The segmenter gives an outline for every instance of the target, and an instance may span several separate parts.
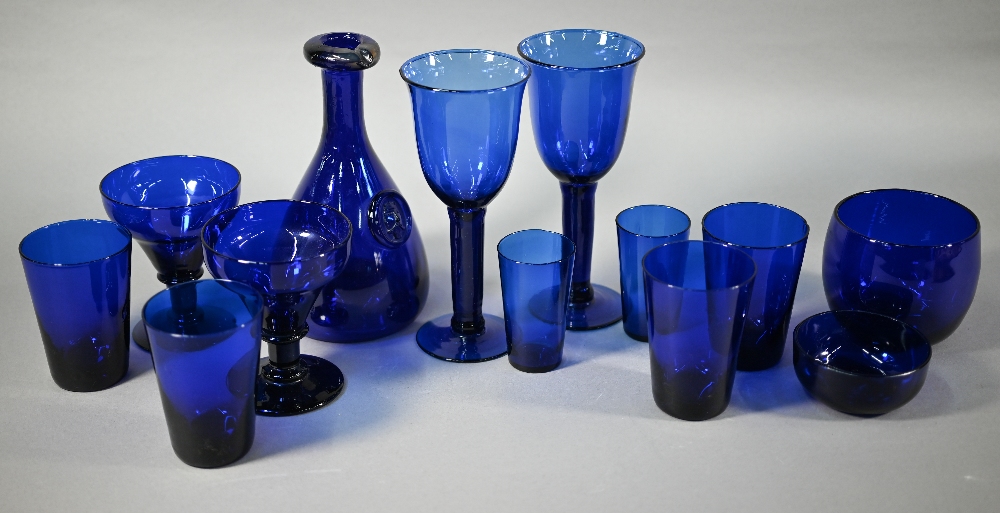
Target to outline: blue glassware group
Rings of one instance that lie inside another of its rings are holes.
[[[968,311],[975,296],[981,265],[980,223],[975,214],[957,202],[934,194],[902,189],[885,189],[858,193],[843,200],[835,207],[824,245],[822,274],[827,298],[831,310],[865,310],[889,316],[913,326],[933,343],[943,340],[955,331]]]
[[[546,32],[530,36],[519,43],[517,52],[532,65],[532,77],[528,85],[530,111],[538,153],[547,167],[559,180],[563,198],[563,233],[573,241],[577,249],[567,326],[572,330],[584,330],[605,327],[622,319],[620,295],[607,287],[590,283],[594,219],[594,197],[598,180],[611,170],[621,151],[627,127],[634,79],[638,64],[645,52],[644,46],[634,38],[614,32],[584,29],[571,29]]]
[[[129,363],[130,282],[132,242],[131,234],[125,227],[109,221],[81,219],[56,223],[35,230],[23,238],[19,246],[21,260],[37,320],[51,376],[57,385],[69,391],[86,392],[106,389],[120,381],[126,374]]]
[[[524,62],[507,54],[486,50],[443,50],[412,57],[401,66],[400,74],[409,87],[419,159],[426,181],[436,195],[447,205],[451,224],[451,254],[453,314],[440,317],[424,324],[417,333],[417,344],[428,354],[447,361],[476,362],[494,359],[507,353],[503,319],[482,313],[484,227],[485,207],[499,192],[509,175],[516,147],[522,98],[530,70]]]
[[[381,54],[378,43],[366,35],[352,33],[328,33],[311,38],[303,47],[307,61],[321,69],[324,100],[324,121],[321,140],[315,155],[293,196],[296,199],[327,204],[348,216],[354,228],[351,240],[351,255],[344,271],[324,288],[309,319],[311,338],[333,342],[355,342],[379,338],[401,330],[412,322],[426,302],[429,287],[427,261],[420,235],[407,203],[373,149],[368,137],[363,110],[363,71],[376,65]]]
[[[762,203],[741,202],[719,206],[705,214],[702,221],[703,240],[719,242],[741,250],[750,255],[756,265],[757,272],[752,289],[737,362],[738,370],[763,370],[777,365],[781,358],[789,325],[792,308],[809,232],[809,226],[804,218],[787,208]]]
[[[155,295],[145,304],[142,314],[149,336],[162,403],[172,446],[177,456],[188,465],[205,468],[219,467],[236,461],[248,452],[253,442],[255,430],[255,387],[260,349],[263,299],[250,285],[227,281],[204,280],[179,284]]]

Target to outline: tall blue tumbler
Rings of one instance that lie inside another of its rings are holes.
[[[181,283],[155,295],[146,303],[143,312],[171,443],[176,455],[187,465],[205,468],[219,467],[237,461],[251,448],[255,431],[255,406],[254,393],[260,349],[263,299],[252,287],[237,282],[206,280]]]
[[[19,247],[22,264],[36,315],[51,375],[57,385],[67,390],[81,392],[102,390],[110,387],[126,376],[129,360],[129,341],[128,337],[132,238],[129,231],[119,224],[101,220],[75,220],[61,222],[42,227],[25,236]]]
[[[645,53],[644,45],[627,35],[602,30],[570,29],[540,33],[524,39],[518,46],[518,53],[532,65],[532,77],[529,83],[529,104],[536,145],[545,165],[559,180],[563,198],[563,233],[575,243],[577,250],[568,315],[568,330],[586,330],[608,326],[622,319],[620,295],[609,288],[590,283],[596,183],[614,166],[623,146],[629,115],[633,85],[638,63]]]
[[[563,235],[543,230],[532,229],[509,234],[500,241],[497,247],[498,251],[506,330],[509,351],[508,360],[513,367],[524,372],[545,372],[555,369],[561,363],[566,323],[566,312],[569,286],[575,255],[575,245]]]
[[[671,242],[689,239],[690,218],[684,213],[672,207],[660,205],[640,205],[623,210],[616,218],[620,267],[621,296],[623,315],[623,328],[627,335],[636,340],[644,342],[648,341],[646,308],[642,262],[643,257],[652,248]]]
[[[716,241],[741,250],[750,255],[758,268],[752,291],[737,364],[738,370],[763,370],[778,364],[783,352],[798,280],[808,237],[809,227],[805,219],[793,211],[779,206],[761,203],[742,202],[719,206],[707,213],[702,220],[703,240]]]
[[[746,253],[716,242],[678,241],[654,248],[643,259],[647,308],[653,397],[659,408],[670,415],[685,420],[705,420],[721,414],[729,404],[736,371],[736,360],[756,266]]]
[[[521,103],[530,70],[523,61],[507,54],[486,50],[443,50],[420,55],[405,62],[399,71],[408,85],[411,97],[418,153],[425,178],[434,193],[447,205],[451,224],[451,266],[453,313],[429,321],[420,328],[416,336],[419,347],[432,356],[453,362],[478,362],[494,359],[508,353],[502,318],[482,314],[484,226],[485,207],[498,193],[506,181],[511,168],[517,141]]]

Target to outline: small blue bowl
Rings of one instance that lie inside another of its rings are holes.
[[[802,321],[793,331],[793,361],[797,377],[807,392],[832,408],[848,414],[866,416],[880,415],[899,408],[915,397],[924,384],[931,355],[931,347],[927,338],[910,325],[884,315],[861,311],[844,310],[817,314]]]

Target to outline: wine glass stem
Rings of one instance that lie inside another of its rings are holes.
[[[596,183],[574,184],[560,181],[560,186],[563,197],[563,234],[574,242],[576,246],[576,254],[570,291],[569,302],[574,303],[586,303],[593,300],[594,294],[590,279],[593,242],[594,214]]]
[[[451,323],[453,331],[459,334],[481,334],[485,327],[485,320],[482,314],[484,226],[485,208],[461,209],[448,207],[451,224],[451,256],[453,315]]]

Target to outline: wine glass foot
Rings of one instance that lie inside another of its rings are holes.
[[[266,369],[270,364],[267,358],[261,358],[261,372],[257,379],[256,392],[256,411],[258,415],[279,417],[306,413],[322,407],[334,401],[343,391],[345,383],[344,375],[336,365],[324,359],[309,355],[300,355],[301,372],[292,380],[275,380],[265,376],[269,374]]]
[[[150,345],[144,322],[141,319],[134,327],[131,334],[134,342],[139,348],[147,352],[150,352]]]
[[[593,330],[606,327],[616,323],[623,318],[620,293],[602,285],[592,284],[594,296],[591,301],[584,303],[569,303],[567,310],[567,329],[575,331]]]
[[[501,318],[491,315],[484,315],[485,321],[485,329],[481,334],[461,335],[453,331],[451,325],[452,314],[448,314],[427,322],[418,331],[416,336],[417,342],[421,349],[432,356],[446,361],[471,363],[492,360],[507,354],[508,350],[504,322]]]

